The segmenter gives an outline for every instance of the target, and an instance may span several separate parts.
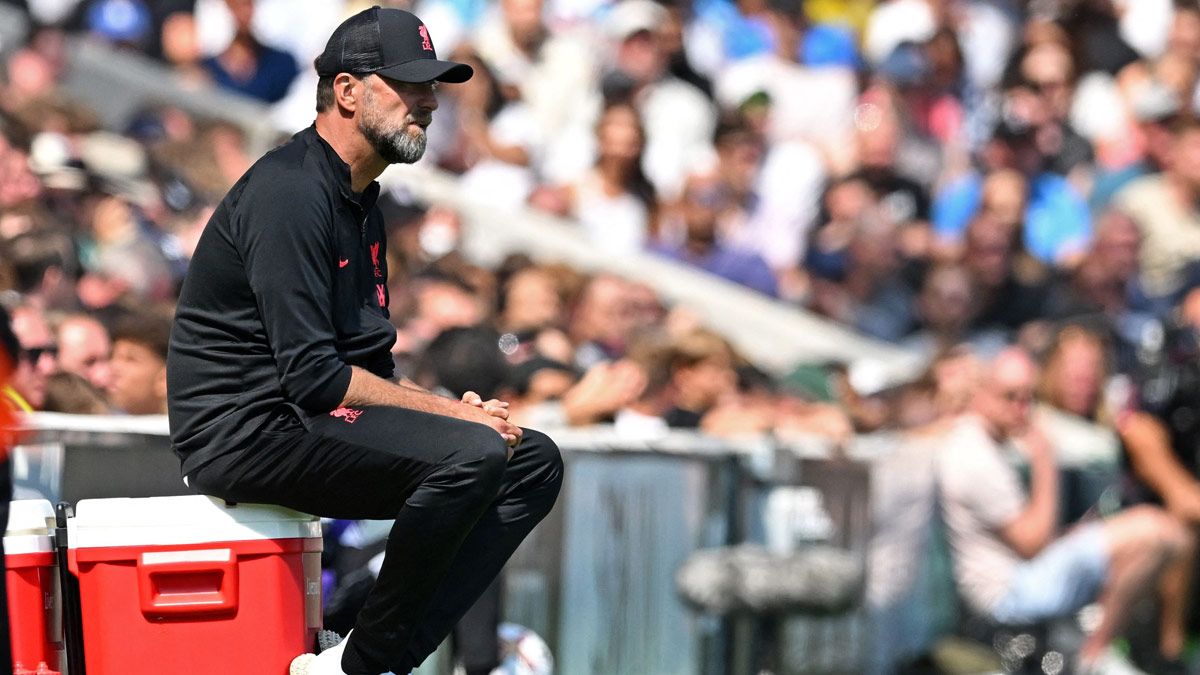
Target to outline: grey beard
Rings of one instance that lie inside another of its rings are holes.
[[[375,125],[362,124],[360,128],[364,136],[376,152],[381,157],[390,164],[411,164],[420,160],[424,153],[427,143],[427,137],[424,131],[415,137],[407,134],[406,127],[391,133],[387,133]]]

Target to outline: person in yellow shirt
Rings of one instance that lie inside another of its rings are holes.
[[[808,0],[804,7],[806,16],[811,23],[820,23],[843,24],[852,27],[859,36],[865,28],[868,17],[877,3],[875,0]]]
[[[8,368],[6,363],[5,380],[5,384],[0,390],[0,400],[8,410],[4,412],[32,412],[33,408],[29,404],[14,387],[7,383]],[[6,417],[4,421],[8,421]]]

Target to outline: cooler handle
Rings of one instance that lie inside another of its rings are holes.
[[[138,583],[141,612],[148,617],[175,618],[190,615],[206,615],[236,611],[238,604],[238,572],[237,559],[230,548],[196,550],[142,553],[138,560]]]

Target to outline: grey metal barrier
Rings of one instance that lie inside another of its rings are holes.
[[[780,446],[763,439],[734,443],[683,433],[642,440],[619,437],[608,427],[551,432],[565,452],[567,476],[558,507],[524,544],[507,567],[505,619],[529,627],[547,640],[556,659],[556,672],[565,675],[600,674],[720,675],[750,671],[733,661],[749,662],[754,632],[722,618],[693,612],[678,597],[673,576],[689,555],[703,549],[736,543],[745,536],[759,536],[764,530],[761,520],[746,510],[755,502],[745,487],[756,469],[779,464]],[[31,433],[13,454],[18,495],[52,500],[185,493],[175,456],[169,451],[165,418],[91,417],[37,414],[28,417]],[[852,512],[856,531],[845,541],[864,553],[870,518],[864,519],[865,491],[848,501],[841,496],[827,500],[837,520],[841,511]],[[809,627],[804,642],[814,648],[845,631],[837,618],[832,625]],[[811,456],[796,466],[816,477],[819,465]],[[422,672],[432,675],[441,669],[427,667]],[[851,639],[866,638],[860,629]]]
[[[956,603],[945,550],[930,530],[934,513],[930,462],[937,445],[918,435],[884,434],[860,436],[840,452],[814,438],[785,443],[768,437],[729,441],[683,432],[641,439],[619,436],[610,426],[583,429],[549,430],[564,452],[567,475],[557,508],[520,548],[508,566],[505,581],[505,620],[529,627],[549,643],[559,675],[747,675],[760,673],[888,673],[899,662],[921,653],[954,627]],[[167,438],[167,419],[42,414],[26,417],[30,434],[12,455],[17,498],[42,497],[52,500],[187,493]],[[691,610],[679,596],[674,575],[696,552],[750,541],[776,551],[822,541],[860,557],[867,574],[865,594],[852,610],[835,616],[790,616],[773,622],[750,616],[714,616]],[[1117,471],[1116,442],[1102,430],[1044,410],[1038,413],[1065,449],[1062,456],[1070,490],[1063,508],[1093,502]],[[419,675],[446,675],[449,662],[444,649]]]

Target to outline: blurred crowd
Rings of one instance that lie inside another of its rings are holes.
[[[1193,0],[422,0],[383,3],[412,9],[427,22],[440,56],[470,63],[477,74],[466,84],[444,86],[423,163],[457,174],[465,191],[503,213],[527,206],[570,219],[581,237],[609,255],[649,252],[685,263],[910,351],[928,361],[927,373],[913,382],[888,386],[844,363],[804,364],[782,378],[758,368],[687,308],[667,306],[651,286],[517,254],[486,270],[462,255],[463,222],[456,210],[384,195],[397,371],[454,395],[468,389],[511,401],[513,419],[532,428],[613,423],[620,433],[646,438],[680,427],[728,437],[764,433],[844,444],[859,432],[948,428],[970,410],[1003,429],[994,440],[1028,439],[1028,409],[1004,412],[989,363],[1029,355],[1012,405],[1056,409],[1110,431],[1123,449],[1122,504],[1157,504],[1178,521],[1200,526],[1200,3]],[[11,399],[20,407],[61,413],[165,413],[165,355],[173,303],[195,244],[216,203],[255,158],[243,128],[149,100],[115,129],[64,89],[72,39],[93,40],[165,65],[175,86],[223,89],[261,102],[283,134],[312,121],[316,75],[310,63],[337,21],[371,4],[357,0],[0,0],[0,10],[25,12],[32,29],[21,44],[0,44],[0,293],[21,345]]]

